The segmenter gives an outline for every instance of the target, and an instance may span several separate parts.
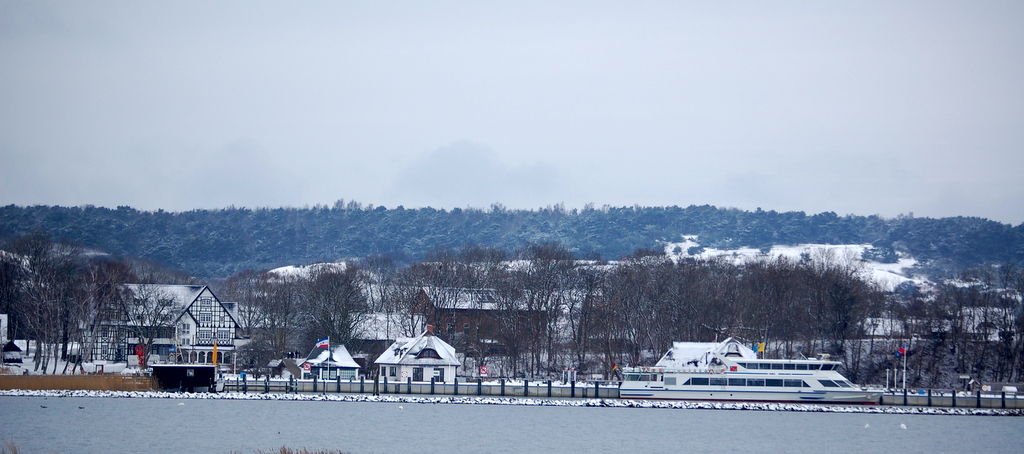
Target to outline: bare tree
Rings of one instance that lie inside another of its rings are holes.
[[[180,308],[176,307],[176,301],[172,295],[163,290],[160,285],[152,284],[137,284],[129,286],[131,293],[129,297],[125,299],[123,309],[127,319],[127,328],[131,338],[135,339],[136,347],[141,347],[140,368],[147,368],[154,344],[157,339],[169,339],[174,337],[174,323],[177,318]]]
[[[361,289],[358,270],[353,265],[346,265],[342,271],[333,265],[313,267],[306,285],[305,296],[305,335],[304,344],[311,344],[322,337],[330,337],[331,343],[351,344],[352,340],[358,337],[357,329],[367,314],[366,298]]]

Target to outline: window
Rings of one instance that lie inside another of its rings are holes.
[[[380,373],[381,376],[386,376],[386,372],[387,366],[381,366]]]
[[[625,379],[625,381],[639,381],[640,374],[626,374]]]
[[[808,365],[806,364],[797,364],[796,366],[796,370],[806,370],[808,369]]]
[[[445,376],[444,369],[442,368],[435,368],[434,371],[434,375],[438,382],[439,381],[444,382],[445,380]]]
[[[795,364],[788,363],[784,365],[784,369],[787,370],[795,370],[796,366]]]
[[[412,376],[412,380],[418,382],[422,382],[424,378],[423,375],[423,370],[425,370],[421,367],[414,367],[413,370]]]
[[[207,323],[212,322],[212,313],[210,312],[201,312],[200,315],[200,322],[203,323]]]
[[[231,331],[228,329],[221,329],[217,331],[217,339],[220,341],[230,341],[232,337],[231,335]]]
[[[705,377],[693,377],[685,384],[690,385],[698,386],[702,385],[704,386],[709,385],[709,379]]]
[[[819,382],[822,386],[827,387],[834,388],[839,386],[834,382],[835,381],[830,380],[819,380]]]
[[[766,379],[765,382],[765,386],[774,387],[782,387],[783,385],[783,380],[779,379]]]
[[[803,381],[801,380],[788,379],[784,380],[784,387],[803,387]]]
[[[468,323],[464,323],[463,328],[463,332],[465,335],[469,335],[470,333],[470,323],[466,322]]]
[[[765,386],[765,380],[763,379],[747,379],[747,386]]]
[[[190,333],[190,326],[188,323],[184,323],[180,325],[180,329],[182,333],[182,334],[186,334],[186,335]]]
[[[447,326],[447,332],[450,334],[454,332],[455,328],[455,324],[453,323],[448,323]]]
[[[393,377],[397,376],[397,366],[390,366],[389,371],[389,376]]]
[[[425,348],[419,352],[416,357],[419,358],[429,358],[440,359],[440,357],[436,350],[429,348]]]
[[[209,342],[211,341],[213,336],[213,332],[210,330],[199,330],[198,333],[198,338],[200,342]]]
[[[186,346],[190,345],[190,339],[186,338],[181,338],[181,340],[180,344],[184,346]]]
[[[715,386],[723,386],[727,385],[727,379],[723,377],[720,378],[718,377],[714,378],[709,378],[710,384],[710,385]]]
[[[784,365],[776,363],[777,364],[771,364],[771,369],[776,370],[782,370]]]
[[[729,386],[746,386],[746,379],[738,378],[729,378],[728,381]]]

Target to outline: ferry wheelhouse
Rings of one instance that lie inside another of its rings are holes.
[[[790,360],[772,359],[759,359],[754,351],[733,338],[717,343],[676,342],[654,367],[625,368],[624,379],[620,386],[620,397],[626,399],[690,400],[775,402],[817,402],[863,404],[879,404],[881,390],[868,390],[851,383],[837,371],[841,364],[824,356],[817,359]]]

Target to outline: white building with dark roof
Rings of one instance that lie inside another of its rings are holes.
[[[426,330],[419,336],[414,338],[400,338],[380,355],[375,362],[379,369],[381,378],[386,378],[390,382],[405,382],[410,378],[415,382],[424,382],[434,378],[436,382],[454,382],[458,367],[462,366],[454,347],[434,335],[432,326],[428,326]]]
[[[308,372],[303,373],[303,378],[309,379],[315,376],[320,380],[334,380],[338,379],[347,380],[355,378],[360,367],[355,361],[343,344],[328,344],[328,346],[315,347],[310,353],[302,364],[302,368]]]

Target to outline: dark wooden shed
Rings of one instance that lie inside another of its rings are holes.
[[[198,392],[208,392],[215,391],[216,379],[216,366],[208,365],[175,364],[177,365],[152,365],[153,373],[162,389],[169,391]]]

